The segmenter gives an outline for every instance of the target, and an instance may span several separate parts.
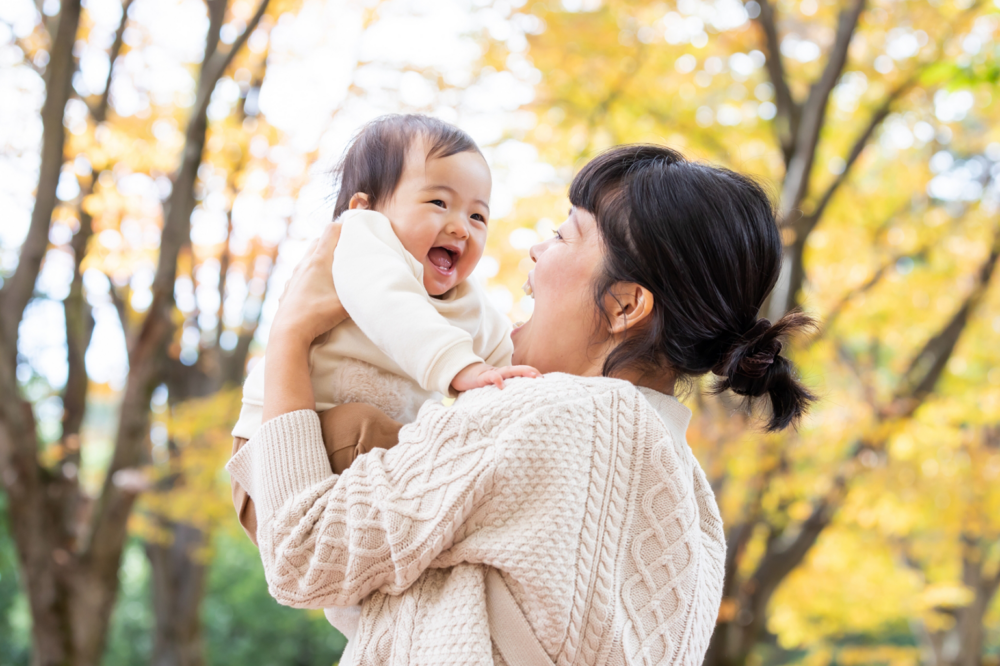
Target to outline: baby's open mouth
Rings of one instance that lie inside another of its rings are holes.
[[[459,259],[460,253],[457,249],[453,249],[441,246],[435,246],[427,254],[429,262],[444,273],[450,273],[453,269]]]

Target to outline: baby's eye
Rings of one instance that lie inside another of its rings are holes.
[[[438,199],[427,202],[432,204],[443,208],[446,207],[444,201],[439,199]]]
[[[472,215],[472,219],[479,221],[485,224],[486,220],[483,215],[477,213]]]

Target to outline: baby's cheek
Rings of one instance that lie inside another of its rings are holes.
[[[423,281],[423,285],[426,291],[432,296],[440,295],[440,285],[435,280],[435,276],[431,271],[433,270],[425,264],[424,266]]]
[[[420,235],[412,233],[397,233],[397,236],[405,249],[419,261],[423,260],[430,248],[429,243],[425,241]]]
[[[411,216],[400,216],[399,220],[393,223],[393,228],[398,238],[405,249],[419,261],[423,261],[437,236],[437,228],[426,220],[419,217],[415,217]]]

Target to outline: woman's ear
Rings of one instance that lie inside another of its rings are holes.
[[[647,289],[635,283],[616,283],[609,291],[605,297],[605,311],[610,321],[610,334],[615,335],[623,334],[626,330],[639,324],[648,318],[653,313],[654,299],[652,293]]]
[[[368,194],[358,192],[352,196],[349,202],[349,210],[360,209],[370,209],[370,200]]]

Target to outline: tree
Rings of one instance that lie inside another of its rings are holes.
[[[40,455],[38,433],[31,403],[20,396],[16,372],[19,323],[32,294],[46,251],[57,200],[57,185],[69,151],[64,128],[67,104],[73,94],[72,77],[79,66],[72,52],[82,22],[80,1],[63,2],[57,15],[36,28],[49,51],[45,74],[42,156],[34,210],[15,272],[5,281],[0,296],[5,315],[0,348],[0,386],[7,397],[0,418],[0,464],[18,556],[32,610],[34,651],[33,659],[36,664],[97,664],[100,658],[118,585],[118,568],[127,532],[128,517],[142,483],[139,469],[148,459],[150,398],[159,378],[174,331],[175,284],[178,262],[190,239],[190,220],[195,204],[196,179],[206,141],[208,106],[217,84],[268,8],[268,0],[262,0],[245,18],[228,16],[225,0],[208,0],[208,30],[192,108],[186,118],[182,154],[173,174],[164,212],[150,305],[135,323],[129,346],[129,370],[112,457],[101,490],[95,498],[88,497],[80,482],[80,426],[86,401],[87,381],[82,357],[91,334],[86,303],[81,296],[81,267],[92,231],[93,200],[85,198],[71,246],[75,255],[73,286],[65,302],[69,375],[63,394],[63,432],[60,444]],[[129,6],[125,5],[112,47],[108,79],[92,104],[90,137],[106,125],[115,59],[122,45]],[[223,39],[227,18],[241,26],[232,39]],[[111,166],[90,158],[92,167]]]
[[[692,0],[674,4],[587,0],[573,3],[528,2],[511,22],[527,36],[524,52],[494,43],[486,58],[495,66],[538,70],[533,128],[513,136],[531,142],[563,175],[602,148],[621,142],[663,141],[690,154],[749,171],[776,185],[778,214],[785,241],[785,262],[777,287],[761,313],[773,319],[802,305],[823,319],[823,331],[794,345],[792,352],[808,380],[818,384],[824,399],[799,433],[765,437],[750,431],[753,420],[734,414],[734,404],[698,398],[690,439],[712,480],[727,524],[728,549],[725,598],[706,664],[743,664],[764,637],[784,626],[768,620],[778,591],[812,565],[811,556],[827,534],[852,520],[848,507],[860,488],[879,483],[871,471],[889,459],[895,437],[948,396],[956,359],[969,347],[996,362],[994,347],[970,335],[997,311],[991,291],[1000,244],[992,189],[1000,147],[986,129],[997,112],[989,91],[996,78],[995,54],[980,47],[996,34],[996,11],[982,3],[785,2],[711,3]],[[561,193],[545,192],[529,203],[565,206]],[[779,597],[786,606],[802,595],[790,587]],[[516,225],[526,222],[525,206],[519,204]]]
[[[262,49],[255,59],[255,72],[242,68],[246,74],[236,111],[213,127],[210,140],[215,140],[218,149],[206,151],[199,168],[225,175],[222,191],[227,197],[225,234],[219,251],[192,253],[188,275],[183,276],[194,292],[210,291],[216,303],[215,311],[203,316],[197,299],[188,307],[180,330],[197,332],[196,344],[182,351],[178,340],[159,373],[169,408],[239,386],[262,311],[269,276],[279,248],[255,243],[241,256],[235,256],[230,242],[233,235],[232,207],[241,181],[247,179],[250,165],[261,160],[252,160],[249,140],[273,139],[274,132],[259,119],[255,108],[247,115],[247,99],[255,99],[262,83],[267,51]],[[153,607],[155,620],[152,664],[203,664],[200,607],[204,592],[210,531],[204,527],[218,523],[219,513],[191,511],[183,513],[159,510],[150,517],[156,529],[147,530],[146,551],[151,566]],[[256,305],[240,317],[241,321],[227,331],[224,321],[230,270],[239,273],[239,280],[248,284],[259,271],[257,278],[264,286]],[[182,454],[173,436],[160,444],[165,451],[166,474],[155,486],[154,496],[169,495],[170,488],[189,485],[191,469],[177,470],[176,461]],[[220,412],[212,411],[210,427],[226,423]],[[213,460],[208,472],[222,468],[224,460]],[[253,127],[254,133],[245,132],[245,127]]]

